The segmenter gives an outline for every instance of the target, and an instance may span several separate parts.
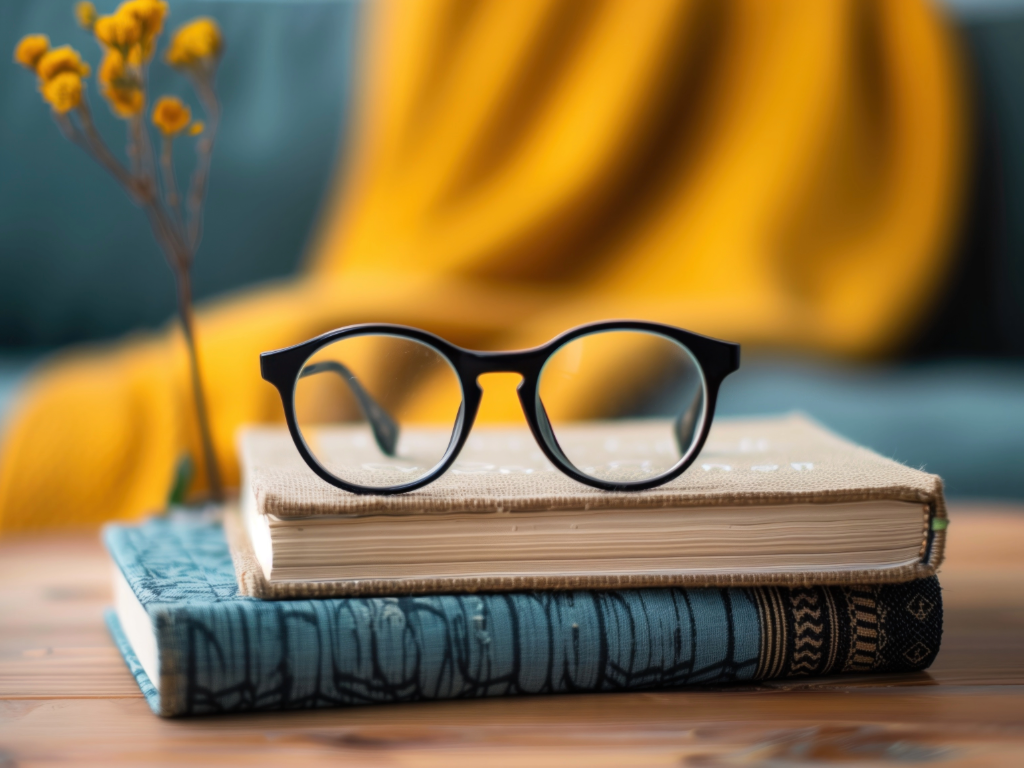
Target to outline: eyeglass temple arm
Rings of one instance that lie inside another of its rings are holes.
[[[694,435],[696,431],[703,391],[698,389],[689,407],[683,411],[676,417],[674,425],[674,432],[681,455],[685,456],[693,443]]]
[[[383,453],[388,456],[394,456],[400,427],[391,416],[366,390],[351,371],[341,363],[336,361],[323,361],[305,365],[299,373],[299,379],[323,372],[336,373],[345,381],[356,398],[362,412],[370,425],[376,442]]]

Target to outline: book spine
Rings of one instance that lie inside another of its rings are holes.
[[[161,658],[161,715],[291,709],[505,695],[636,690],[848,672],[915,671],[929,667],[938,650],[942,623],[941,595],[935,577],[901,584],[857,587],[671,589],[604,592],[555,592],[271,602],[248,600],[164,607],[153,610]]]

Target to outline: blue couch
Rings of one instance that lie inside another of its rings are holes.
[[[977,99],[977,170],[958,274],[931,321],[901,361],[869,367],[791,359],[751,358],[723,389],[720,414],[737,415],[803,410],[836,430],[887,455],[945,476],[951,496],[1024,499],[1024,355],[1024,79],[1024,0],[950,3],[970,58]],[[294,272],[335,166],[348,112],[360,3],[346,0],[173,0],[170,27],[198,14],[213,15],[223,27],[228,46],[220,75],[225,117],[212,171],[206,235],[196,266],[196,291],[199,298]],[[116,186],[78,150],[60,138],[27,73],[10,64],[0,67],[0,286],[0,414],[28,367],[49,349],[68,343],[114,337],[135,328],[159,326],[173,313],[172,283],[143,219]],[[71,0],[5,0],[0,5],[0,52],[12,50],[21,34],[45,30],[56,44],[71,43],[94,62],[99,58],[89,35],[73,25]],[[159,91],[189,94],[180,78],[157,65],[153,84]],[[101,131],[118,136],[120,127],[93,95]],[[117,3],[98,2],[101,13]]]

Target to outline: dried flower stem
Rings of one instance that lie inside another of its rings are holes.
[[[175,277],[178,313],[189,357],[190,378],[204,462],[212,500],[220,502],[224,497],[222,482],[214,451],[196,341],[192,303],[191,268],[201,232],[201,210],[213,141],[206,137],[200,141],[199,161],[195,176],[202,179],[198,189],[194,179],[189,204],[189,221],[183,218],[173,170],[172,141],[165,137],[161,153],[161,168],[165,193],[162,199],[154,177],[155,172],[152,145],[140,118],[133,119],[129,126],[129,154],[132,170],[127,170],[108,148],[94,125],[87,101],[83,99],[76,110],[78,125],[66,114],[54,113],[55,120],[65,137],[83,148],[122,185],[134,202],[145,210],[155,237],[164,252]],[[207,81],[200,99],[210,113],[211,125],[215,126],[220,111],[212,87]]]
[[[138,183],[113,155],[109,150],[95,128],[87,101],[84,97],[77,111],[81,127],[80,135],[84,136],[84,145],[101,165],[126,189],[136,202],[140,202]]]
[[[207,474],[210,486],[211,497],[218,502],[223,500],[223,489],[218,467],[216,463],[205,398],[194,330],[190,273],[188,268],[175,270],[178,302],[178,310],[189,354],[192,386]]]
[[[170,137],[164,136],[161,145],[160,164],[167,205],[174,219],[179,231],[185,231],[184,224],[174,170],[172,149],[174,140]],[[192,252],[195,250],[193,245]]]
[[[128,139],[127,148],[127,154],[130,162],[132,174],[136,177],[141,177],[142,173],[141,168],[141,133],[144,129],[141,120],[141,116],[136,116],[127,121],[127,135]]]
[[[177,29],[165,54],[166,61],[189,78],[207,114],[208,126],[204,134],[201,122],[192,123],[189,135],[202,134],[197,143],[197,161],[184,211],[173,170],[173,139],[191,125],[191,111],[178,97],[162,96],[153,107],[152,120],[163,136],[158,163],[143,115],[147,112],[147,70],[169,9],[163,0],[123,2],[112,15],[100,17],[91,3],[80,3],[76,11],[80,25],[94,34],[105,52],[98,75],[101,91],[116,116],[127,120],[127,167],[110,151],[94,125],[83,81],[91,72],[79,53],[68,45],[52,49],[46,35],[26,35],[15,48],[15,62],[36,74],[39,89],[63,135],[91,155],[126,191],[134,203],[144,209],[153,232],[175,276],[178,312],[187,346],[195,408],[206,471],[213,500],[223,500],[223,489],[214,451],[199,362],[192,304],[191,269],[202,234],[202,212],[214,141],[220,117],[220,107],[214,87],[215,72],[224,49],[220,28],[211,17],[197,18]]]
[[[197,163],[191,183],[187,205],[189,217],[188,241],[193,250],[197,249],[202,237],[203,222],[202,209],[205,196],[213,148],[219,124],[220,114],[219,103],[212,85],[212,78],[209,73],[201,72],[190,79],[207,114],[208,123],[204,134],[197,143]]]

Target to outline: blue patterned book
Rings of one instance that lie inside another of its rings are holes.
[[[240,595],[221,523],[158,517],[136,527],[108,526],[104,538],[115,563],[116,610],[107,611],[109,629],[154,712],[164,716],[291,709],[505,695],[640,690],[848,672],[916,671],[929,667],[938,652],[942,625],[941,593],[934,577],[899,584],[863,586],[660,589],[505,593],[265,601]]]

